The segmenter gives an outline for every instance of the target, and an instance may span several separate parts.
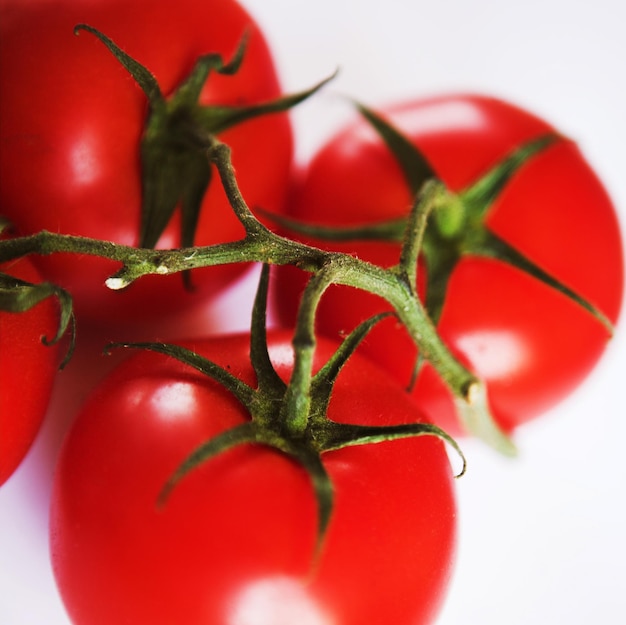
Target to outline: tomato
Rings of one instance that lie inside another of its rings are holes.
[[[487,383],[488,397],[496,422],[507,432],[547,410],[570,392],[583,380],[601,355],[610,335],[600,322],[572,300],[513,266],[492,258],[464,255],[451,273],[438,326],[439,333],[455,355]],[[563,138],[533,156],[515,173],[486,214],[486,228],[603,312],[614,323],[617,319],[623,292],[623,259],[619,227],[614,208],[602,184],[574,143]],[[488,97],[461,94],[404,102],[383,110],[382,114],[424,155],[436,176],[457,193],[471,186],[521,145],[554,131],[549,124],[530,113],[504,101]],[[405,217],[413,200],[397,160],[368,123],[360,119],[331,138],[304,169],[290,205],[290,216],[304,222],[328,226],[352,226]],[[379,299],[344,287],[334,287],[327,292],[319,307],[318,330],[330,336],[350,330],[357,322],[384,308]],[[417,352],[405,333],[390,319],[375,328],[361,349],[409,387]],[[430,365],[424,366],[411,392],[429,418],[453,435],[463,432],[449,392]],[[386,267],[398,263],[400,243],[381,241],[334,244],[316,241],[321,247],[341,249]],[[291,324],[304,277],[291,267],[277,270],[276,304],[281,321]],[[428,264],[418,276],[428,287]]]
[[[258,26],[240,5],[232,0],[179,0],[90,0],[1,0],[0,5],[0,92],[0,201],[7,216],[25,235],[42,230],[87,236],[128,245],[138,245],[141,205],[140,143],[147,114],[147,97],[108,49],[89,32],[72,33],[76,24],[86,23],[103,33],[156,76],[163,94],[169,97],[191,71],[197,58],[206,53],[219,53],[229,62],[247,31],[248,41],[243,61],[236,75],[211,74],[200,96],[200,105],[246,106],[275,99],[281,94],[271,54]],[[108,291],[103,281],[119,268],[118,264],[94,258],[59,254],[35,259],[47,279],[72,293],[79,319],[112,322],[134,320],[185,309],[211,296],[241,274],[243,264],[193,271],[191,291],[183,287],[181,276],[149,277],[122,293]],[[286,114],[270,114],[247,121],[218,135],[231,146],[239,183],[248,202],[275,212],[281,210],[293,152],[291,127]],[[245,234],[228,204],[216,174],[204,198],[194,242],[199,246],[239,239]],[[158,247],[180,247],[180,216],[177,211],[158,242]]]
[[[73,624],[84,625],[119,623],[246,625],[289,625],[293,623],[351,625],[390,622],[399,625],[432,622],[442,602],[454,558],[456,535],[454,485],[449,460],[441,440],[430,435],[325,452],[321,457],[335,487],[335,504],[321,549],[316,558],[316,502],[308,475],[299,463],[268,447],[243,443],[194,468],[176,486],[162,507],[157,506],[158,495],[179,464],[200,444],[249,419],[245,410],[223,386],[179,361],[160,354],[142,351],[123,361],[86,402],[63,445],[53,487],[50,536],[53,568],[60,592]],[[419,420],[419,412],[402,389],[369,361],[355,354],[341,371],[333,389],[327,416],[337,422],[362,424],[405,423]],[[243,333],[187,343],[187,347],[217,363],[248,384],[255,383],[249,359],[249,337]],[[269,354],[279,375],[286,381],[293,365],[290,333],[269,332]],[[322,339],[316,351],[316,368],[327,360],[336,344]]]
[[[51,340],[56,336],[59,319],[58,305],[54,298],[48,297],[25,312],[10,312],[0,309],[0,486],[11,476],[29,450],[46,413],[60,361],[59,344],[45,345],[41,339]],[[13,262],[0,264],[0,272],[30,283],[37,284],[41,282],[41,277],[29,259],[25,258]]]

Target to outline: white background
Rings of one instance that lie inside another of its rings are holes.
[[[617,204],[622,224],[626,219],[626,97],[624,69],[626,42],[623,33],[626,10],[621,0],[528,0],[516,3],[493,0],[438,0],[431,2],[399,0],[317,0],[311,3],[288,0],[247,0],[243,3],[257,17],[272,43],[285,88],[292,91],[306,87],[340,67],[341,73],[332,87],[294,113],[299,157],[302,161],[351,114],[343,94],[374,105],[408,96],[454,91],[479,91],[513,100],[548,119],[578,143],[602,177]],[[626,463],[623,458],[626,435],[626,401],[623,394],[626,351],[625,330],[619,329],[598,369],[572,397],[539,421],[520,430],[516,437],[521,457],[512,461],[501,458],[477,443],[465,442],[470,471],[458,484],[460,512],[460,553],[453,583],[438,625],[555,625],[618,624],[626,611]],[[97,378],[101,371],[84,371],[79,353],[54,397],[48,421],[26,462],[0,491],[0,622],[4,625],[69,625],[54,588],[47,555],[47,501],[54,461],[63,430],[82,398],[80,391],[60,410],[61,397],[80,380],[83,384]],[[212,321],[242,297],[242,289],[235,289],[209,314]],[[243,305],[241,319],[234,322],[245,328],[248,313]]]

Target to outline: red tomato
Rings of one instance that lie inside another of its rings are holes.
[[[493,259],[465,256],[453,270],[438,330],[453,352],[487,383],[489,399],[496,421],[507,431],[547,410],[580,383],[600,356],[609,338],[606,328],[573,301],[517,269]],[[564,140],[551,145],[520,168],[488,212],[485,223],[490,230],[598,308],[613,322],[617,320],[623,289],[622,247],[616,213],[604,188],[573,142]],[[520,108],[493,98],[470,95],[452,95],[408,102],[387,109],[383,114],[423,153],[440,179],[455,193],[471,185],[520,145],[553,131],[547,123]],[[309,163],[290,205],[290,216],[305,222],[343,226],[376,222],[406,215],[412,199],[399,165],[378,136],[366,122],[361,119],[333,137]],[[332,287],[320,303],[318,330],[333,337],[385,307],[377,298],[343,287]],[[404,332],[390,319],[374,329],[361,349],[408,386],[417,352]],[[412,393],[430,419],[454,435],[461,431],[450,394],[432,368],[426,365],[420,375]],[[323,247],[341,249],[386,267],[398,263],[399,244],[379,242],[340,244],[318,243]],[[279,313],[288,324],[293,320],[297,298],[289,296],[302,289],[303,277],[293,268],[279,268],[276,290]]]
[[[431,436],[346,448],[321,455],[335,487],[335,504],[319,560],[312,569],[316,532],[316,504],[308,475],[298,463],[264,446],[240,445],[193,470],[176,486],[162,509],[156,506],[159,493],[176,468],[199,444],[247,420],[247,412],[223,387],[179,361],[146,351],[124,361],[87,402],[64,443],[54,483],[51,517],[51,553],[56,580],[73,624],[106,625],[117,623],[244,625],[357,625],[386,622],[403,625],[431,622],[440,607],[451,571],[456,539],[454,483],[444,443]],[[367,360],[355,354],[339,374],[330,403],[329,417],[339,422],[369,424],[414,422],[420,419],[416,406],[396,383]],[[254,380],[248,356],[249,336],[234,335],[186,344],[195,351],[221,365],[250,385]],[[286,380],[292,367],[291,336],[281,331],[269,334],[270,355],[280,376]],[[336,345],[323,339],[316,352],[317,367],[329,357]]]
[[[44,345],[42,339],[52,340],[56,335],[59,319],[58,304],[51,296],[24,312],[9,312],[0,310],[0,486],[9,478],[27,453],[39,429],[46,412],[60,360],[59,345]],[[28,258],[0,265],[0,271],[21,280],[35,284],[41,282],[41,277]]]
[[[246,30],[250,33],[246,53],[238,74],[231,76],[211,74],[199,103],[232,106],[255,104],[281,96],[273,61],[263,36],[253,19],[233,0],[178,0],[90,0],[0,0],[0,93],[0,201],[7,216],[26,234],[41,230],[82,235],[129,245],[138,244],[141,198],[139,147],[147,111],[147,97],[106,47],[89,33],[72,34],[75,24],[86,23],[102,32],[155,75],[166,97],[187,77],[199,55],[217,52],[230,61]],[[56,255],[37,260],[47,279],[67,289],[74,297],[79,318],[110,321],[145,318],[156,313],[185,309],[223,287],[242,272],[241,264],[193,271],[194,293],[184,290],[180,276],[148,277],[125,292],[109,292],[103,281],[120,266],[102,260],[71,255]],[[286,114],[273,114],[251,120],[224,132],[220,138],[231,146],[241,188],[249,203],[280,212],[292,157],[292,130]],[[230,209],[216,174],[205,197],[195,240],[197,246],[240,239],[244,231]],[[177,212],[157,247],[178,247],[180,220]]]

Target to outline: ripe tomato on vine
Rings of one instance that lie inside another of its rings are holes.
[[[432,215],[424,237],[423,252],[417,280],[440,335],[452,352],[487,384],[489,402],[497,422],[506,432],[545,411],[578,386],[599,359],[610,335],[604,324],[573,300],[574,293],[613,323],[617,320],[623,293],[623,251],[616,213],[607,192],[577,146],[533,114],[496,98],[471,95],[449,95],[401,103],[384,109],[380,115],[364,110],[371,120],[357,120],[328,141],[305,168],[289,204],[289,217],[324,231],[325,238],[306,238],[326,249],[340,250],[389,268],[398,262],[399,241],[384,234],[366,242],[356,232],[349,242],[330,241],[329,230],[361,229],[404,221],[413,200],[412,182],[432,176],[444,182],[455,198],[445,217]],[[427,362],[412,383],[417,360],[417,349],[392,319],[376,328],[361,349],[408,386],[428,417],[454,435],[466,430],[459,422],[451,395]],[[319,305],[317,327],[321,333],[335,337],[386,306],[374,295],[333,285]],[[277,268],[276,304],[283,322],[292,323],[304,279],[294,267]],[[544,137],[551,137],[540,150],[516,163],[519,153]],[[399,151],[395,156],[380,132],[392,134]],[[569,296],[536,278],[556,279]]]
[[[58,369],[63,359],[63,348],[67,349],[60,340],[63,333],[62,308],[56,296],[61,294],[56,288],[44,283],[38,271],[28,257],[0,264],[0,485],[6,482],[23,460],[30,448],[39,430],[47,411]]]
[[[346,447],[322,453],[318,470],[330,477],[334,503],[321,545],[316,546],[316,497],[311,478],[297,460],[277,448],[290,449],[288,442],[265,444],[266,428],[247,440],[235,438],[283,403],[270,399],[252,423],[245,407],[226,388],[197,370],[206,366],[196,355],[222,366],[227,375],[262,390],[256,405],[268,397],[262,393],[289,380],[294,366],[291,332],[269,331],[267,345],[276,373],[260,382],[250,363],[250,336],[246,334],[221,336],[180,345],[193,351],[196,369],[162,354],[144,350],[123,362],[95,391],[82,410],[65,443],[55,479],[51,518],[51,552],[56,579],[66,608],[75,625],[107,625],[125,618],[155,625],[174,623],[302,623],[356,625],[369,621],[403,624],[430,623],[440,609],[448,586],[456,549],[456,509],[452,470],[443,442],[432,435]],[[403,427],[423,420],[404,390],[365,358],[352,355],[333,382],[327,416],[338,425]],[[187,457],[202,457],[201,451],[218,438],[227,447],[186,472],[159,507],[160,494]],[[316,350],[314,372],[320,369],[338,346],[322,339]],[[237,385],[244,396],[250,391]]]
[[[291,126],[284,112],[326,83],[297,94],[282,95],[268,43],[252,17],[235,1],[0,0],[0,207],[26,235],[0,241],[0,484],[21,460],[44,414],[60,353],[40,338],[59,340],[71,319],[68,299],[73,295],[79,320],[103,325],[92,337],[119,336],[119,323],[152,321],[141,330],[173,333],[160,318],[209,300],[251,263],[264,263],[250,333],[168,343],[124,343],[109,348],[140,348],[96,388],[67,435],[54,480],[50,521],[51,561],[63,604],[75,625],[106,625],[121,622],[233,625],[360,625],[367,622],[431,623],[443,605],[454,562],[457,524],[452,472],[444,443],[461,452],[452,436],[471,430],[505,453],[515,453],[509,433],[571,392],[597,362],[618,317],[623,291],[623,251],[615,211],[601,183],[575,144],[537,116],[490,96],[458,95],[410,101],[375,112],[359,105],[362,118],[331,139],[293,181]],[[269,265],[275,265],[276,310],[286,329],[266,329]],[[25,290],[27,303],[16,303],[15,292]]]
[[[244,232],[231,210],[220,184],[211,180],[202,142],[203,132],[216,130],[232,148],[241,186],[249,201],[279,213],[282,209],[292,161],[292,130],[287,114],[278,112],[247,119],[242,112],[281,98],[281,90],[270,49],[260,28],[235,0],[215,0],[211,2],[154,0],[55,3],[2,0],[0,26],[2,53],[0,57],[0,203],[4,212],[25,235],[43,230],[91,237],[128,245],[174,247],[220,243],[240,238]],[[243,263],[195,271],[189,289],[179,277],[148,278],[122,294],[109,292],[102,283],[117,266],[101,259],[55,255],[34,259],[47,279],[71,291],[80,317],[110,324],[188,308],[218,292],[242,273]],[[150,99],[128,75],[121,63],[93,36],[74,27],[85,23],[103,33],[145,68],[138,74],[149,82]],[[205,85],[196,63],[204,55],[212,69]],[[219,72],[234,58],[235,72]]]

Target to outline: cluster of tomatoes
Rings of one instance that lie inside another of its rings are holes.
[[[257,336],[228,335],[183,342],[183,346],[220,367],[231,382],[228,388],[201,370],[155,350],[140,351],[125,360],[96,388],[69,430],[56,471],[50,522],[51,559],[60,594],[75,625],[123,623],[236,625],[429,623],[438,615],[453,567],[456,541],[454,477],[442,439],[428,436],[336,448],[321,454],[322,468],[306,468],[262,438],[246,438],[195,466],[160,504],[162,489],[190,455],[228,432],[242,432],[251,411],[238,399],[261,386],[287,384],[294,367],[293,330],[308,274],[295,264],[274,267],[270,303],[278,325],[264,335],[272,379],[263,381],[250,353]],[[287,112],[272,112],[244,119],[217,133],[229,147],[241,195],[268,225],[321,249],[353,255],[386,269],[397,265],[403,240],[384,226],[405,221],[421,182],[430,177],[444,183],[460,209],[427,224],[416,283],[443,341],[458,360],[486,384],[489,406],[497,427],[507,434],[553,405],[574,389],[599,359],[619,313],[623,281],[622,245],[615,211],[601,183],[574,144],[536,116],[501,100],[471,94],[403,102],[376,114],[367,111],[328,142],[301,171],[293,166],[293,136]],[[99,40],[74,26],[86,23],[104,33],[157,79],[164,103],[191,84],[197,60],[207,55],[236,58],[243,38],[246,46],[234,72],[214,71],[198,93],[200,106],[216,116],[283,97],[268,45],[251,16],[234,0],[158,0],[69,2],[0,0],[0,213],[8,224],[3,240],[46,230],[133,246],[142,245],[146,193],[168,195],[170,170],[180,145],[169,137],[148,189],[145,156],[139,152],[153,108],[143,87]],[[147,323],[159,338],[159,320],[208,301],[242,276],[243,262],[195,269],[189,275],[145,276],[127,289],[113,292],[103,284],[120,266],[106,257],[42,252],[0,263],[0,484],[8,480],[28,450],[43,419],[67,344],[57,339],[60,310],[55,294],[21,307],[18,293],[40,284],[52,284],[73,297],[78,341],[94,327],[134,328]],[[393,314],[376,324],[335,378],[325,416],[334,423],[371,427],[431,422],[456,437],[468,434],[453,395]],[[193,245],[206,246],[239,240],[245,233],[216,174],[207,166],[202,185],[179,185],[157,239],[160,249],[183,247],[192,222]],[[389,308],[378,295],[335,284],[324,293],[316,312],[315,373],[331,361],[342,338],[364,321]],[[319,499],[310,481],[316,470],[330,477],[334,501],[321,546],[318,542]],[[547,135],[553,139],[521,162],[512,162],[524,147]]]

